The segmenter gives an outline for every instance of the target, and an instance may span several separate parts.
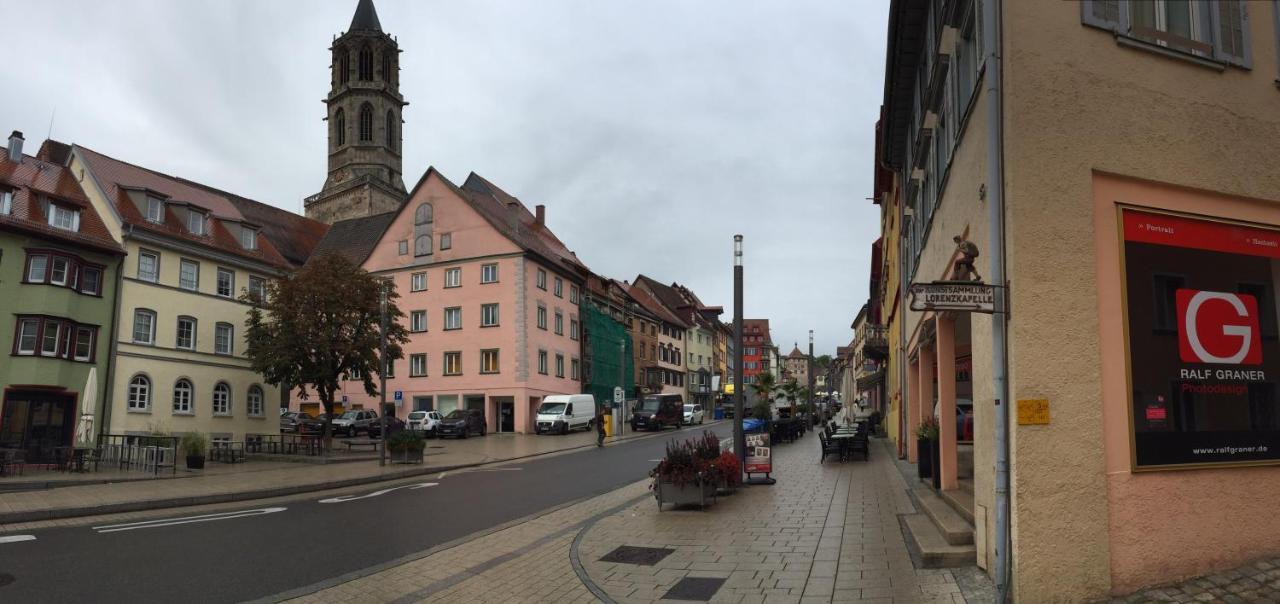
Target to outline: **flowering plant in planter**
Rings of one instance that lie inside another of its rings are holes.
[[[939,437],[939,424],[936,417],[929,415],[922,420],[915,430],[915,435],[918,440],[937,440]]]
[[[738,486],[741,481],[741,464],[739,459],[735,453],[727,451],[720,454],[713,463],[715,470],[723,484],[730,488]]]
[[[681,486],[698,482],[702,474],[709,468],[709,462],[697,454],[691,442],[673,442],[666,444],[666,452],[663,458],[650,473],[650,477],[655,479],[655,483],[659,481]]]

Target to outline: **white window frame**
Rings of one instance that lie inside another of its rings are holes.
[[[410,331],[415,333],[427,331],[427,311],[423,310],[415,310],[410,312]]]
[[[50,256],[47,254],[33,254],[28,258],[26,278],[27,282],[36,283],[41,283],[45,282],[49,276],[50,266]],[[39,270],[38,275],[36,274],[37,265],[39,265]]]
[[[208,216],[202,212],[188,208],[186,225],[187,229],[191,234],[204,237],[207,233],[207,224]]]
[[[411,292],[424,291],[427,289],[427,272],[417,272],[411,274]]]
[[[265,394],[262,388],[256,384],[250,386],[247,392],[246,401],[247,414],[251,417],[260,417],[264,416],[264,404]]]
[[[232,406],[231,387],[225,382],[218,382],[213,389],[211,409],[214,416],[224,417],[228,417],[232,415]]]
[[[564,316],[561,310],[557,308],[555,314],[554,333],[557,335],[564,335]]]
[[[496,374],[500,373],[500,349],[484,349],[480,351],[480,374]]]
[[[499,303],[488,303],[481,305],[481,327],[491,327],[499,325]]]
[[[42,320],[38,318],[23,318],[18,320],[18,330],[16,335],[17,347],[17,354],[24,356],[32,356],[36,354],[41,345],[40,331]],[[30,337],[30,347],[24,347],[23,341],[24,337]],[[31,328],[30,334],[25,334],[27,326]]]
[[[134,317],[132,325],[131,340],[134,344],[155,345],[157,312],[147,309],[135,309]],[[141,341],[138,337],[138,326],[140,317],[146,317],[148,325],[147,335],[147,339]]]
[[[97,267],[87,266],[82,268],[81,289],[81,293],[93,295],[100,295],[103,275],[103,270]],[[91,288],[86,285],[89,281],[88,276],[91,272],[97,275],[93,282],[94,286]]]
[[[427,353],[416,353],[409,356],[410,364],[410,377],[423,377],[427,376]]]
[[[452,245],[451,240],[451,233],[444,233],[440,235],[440,241],[439,250],[446,250],[451,249]]]
[[[499,269],[497,263],[491,263],[481,265],[481,284],[496,283],[499,279]]]
[[[198,319],[186,315],[177,317],[175,337],[175,348],[185,350],[195,350],[197,345],[197,339]],[[190,322],[190,340],[189,345],[184,346],[182,341],[183,325],[184,322]]]
[[[257,250],[257,231],[258,230],[242,226],[240,233],[240,243],[243,249],[248,250]]]
[[[248,281],[248,289],[249,295],[259,302],[265,302],[266,296],[267,282],[265,278],[251,275]]]
[[[560,353],[556,353],[556,372],[555,376],[559,378],[565,378],[564,367],[564,355]]]
[[[135,412],[149,412],[151,405],[152,383],[150,378],[144,374],[136,374],[130,379],[127,389],[127,405],[128,411]]]
[[[578,380],[580,375],[580,363],[579,359],[575,358],[571,358],[571,379]]]
[[[462,375],[462,353],[459,351],[448,351],[444,353],[444,375],[449,376],[453,376]],[[454,365],[451,371],[450,365]]]
[[[449,307],[444,309],[444,324],[443,329],[447,331],[454,330],[458,330],[462,328],[462,307]]]
[[[541,304],[539,304],[537,308],[536,324],[539,329],[546,330],[547,328],[547,307]]]
[[[554,287],[553,294],[557,297],[563,298],[563,280],[559,277],[554,277]]]
[[[461,286],[461,268],[459,267],[451,268],[445,270],[445,281],[444,288],[456,288]]]
[[[50,284],[61,286],[66,286],[68,281],[70,271],[72,270],[72,262],[66,257],[54,255],[50,259],[48,276]],[[57,278],[59,271],[61,276]],[[58,269],[61,264],[61,270]]]
[[[229,298],[234,297],[235,289],[235,271],[218,266],[216,274],[215,294],[221,297]],[[227,293],[223,293],[223,277],[227,276]]]
[[[174,394],[172,403],[173,407],[172,412],[176,415],[194,415],[194,385],[189,379],[181,378],[175,382],[174,389]]]
[[[146,250],[140,250],[137,269],[137,276],[139,280],[155,283],[159,283],[160,273],[160,253]],[[144,271],[144,261],[151,260],[151,270],[149,273]]]
[[[56,203],[51,203],[48,205],[49,211],[48,220],[48,224],[55,228],[77,232],[79,231],[80,213],[79,209],[72,209]]]
[[[147,196],[146,201],[147,205],[146,210],[146,221],[154,223],[164,223],[164,201],[158,198],[151,196]]]
[[[179,288],[190,291],[199,291],[199,280],[200,266],[199,262],[190,259],[180,258],[179,283]],[[193,270],[193,282],[187,284],[186,277],[186,271],[189,267]]]
[[[0,214],[7,215],[12,213],[12,201],[13,195],[12,190],[0,190]]]
[[[220,322],[215,325],[214,353],[216,354],[229,356],[234,354],[234,327],[231,323]],[[220,340],[225,343],[225,351],[219,343]],[[222,333],[226,333],[224,338]]]
[[[569,299],[571,303],[575,304],[579,303],[580,296],[578,286],[571,284],[570,287],[570,295]]]
[[[544,269],[537,269],[536,284],[537,287],[545,291],[547,289],[546,280],[547,274]]]

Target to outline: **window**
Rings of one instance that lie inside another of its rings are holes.
[[[398,255],[405,256],[403,255],[408,255],[409,251],[408,240],[402,240],[398,242]],[[428,246],[429,248],[429,241]]]
[[[451,233],[442,233],[440,240],[440,250],[446,250],[451,249],[452,245]]]
[[[547,288],[547,275],[546,271],[542,269],[538,269],[536,279],[536,284],[539,289],[546,290]]]
[[[195,318],[187,316],[178,317],[177,324],[177,330],[176,347],[182,349],[193,350],[195,347],[197,322]]]
[[[490,374],[499,373],[499,351],[496,349],[481,350],[481,368],[480,373],[485,374]]]
[[[251,416],[264,416],[263,393],[261,387],[254,385],[249,388],[247,396],[247,413]]]
[[[445,271],[445,283],[444,287],[449,288],[453,288],[460,287],[461,283],[461,268],[450,268]]]
[[[543,330],[547,330],[547,310],[545,306],[540,303],[537,308],[537,327]]]
[[[72,231],[78,231],[80,216],[79,210],[68,208],[58,204],[50,203],[48,207],[49,211],[48,220],[48,224],[56,228]]]
[[[338,82],[345,85],[349,80],[349,51],[343,50],[339,55],[337,63],[335,66],[338,76]]]
[[[416,310],[410,312],[410,332],[423,332],[427,330],[427,319],[425,310]]]
[[[158,282],[160,256],[156,252],[140,251],[138,265],[138,279],[155,283]]]
[[[444,375],[452,376],[455,375],[461,375],[462,371],[461,360],[461,352],[455,352],[446,352],[444,355]]]
[[[16,353],[20,355],[35,355],[41,321],[35,318],[19,319]]]
[[[556,377],[563,378],[565,374],[564,373],[564,355],[557,353],[555,359],[556,357]]]
[[[70,264],[68,258],[56,256],[52,258],[52,267],[50,274],[49,283],[56,285],[66,285],[68,272]]]
[[[150,409],[151,391],[151,381],[144,375],[139,374],[135,376],[130,380],[128,390],[128,410],[133,411],[146,411]]]
[[[570,324],[570,338],[573,340],[579,340],[579,323],[577,319],[571,317]]]
[[[241,226],[240,234],[240,243],[243,248],[247,250],[253,250],[257,249],[257,230]]]
[[[345,114],[342,108],[338,108],[335,113],[334,124],[336,145],[339,147],[345,145]],[[343,69],[343,80],[345,81],[346,72]]]
[[[394,359],[386,358],[386,370],[385,377],[389,379],[395,378],[394,371],[395,363]]]
[[[382,52],[381,66],[381,77],[384,82],[391,83],[393,78],[394,61],[394,51],[387,49]]]
[[[233,337],[234,329],[232,325],[228,323],[218,323],[215,327],[215,343],[214,350],[215,354],[230,355],[233,353]]]
[[[98,295],[101,293],[102,269],[95,267],[86,267],[82,269],[83,276],[81,280],[81,286],[80,291],[85,294]]]
[[[444,330],[454,330],[461,329],[462,325],[461,312],[461,307],[452,307],[444,309]]]
[[[571,303],[575,304],[579,304],[579,290],[577,286],[570,284],[570,295],[569,299]]]
[[[494,264],[486,264],[482,265],[481,283],[494,283],[498,281],[498,266],[495,262]]]
[[[426,272],[418,272],[411,275],[411,291],[423,291],[427,289],[426,280],[427,275]]]
[[[199,282],[199,264],[193,260],[182,259],[180,262],[180,274],[179,285],[182,289],[193,290],[198,290]],[[221,283],[222,274],[222,270],[219,268],[219,283]]]
[[[563,314],[558,308],[555,312],[555,327],[554,332],[558,335],[564,335],[564,319]]]
[[[372,106],[368,103],[364,103],[361,107],[359,113],[359,140],[362,142],[371,142],[373,139],[373,111]]]
[[[94,357],[94,346],[96,338],[96,328],[87,326],[77,326],[75,330],[75,337],[74,360],[81,361],[92,361]]]
[[[482,318],[481,325],[483,327],[499,326],[499,305],[496,303],[491,303],[489,304],[483,304],[481,308],[482,313],[481,314]]]
[[[187,216],[187,227],[189,232],[198,236],[202,236],[206,234],[206,215],[198,211],[188,209]]]
[[[31,255],[28,260],[27,281],[36,283],[45,282],[47,274],[49,256],[45,255]]]
[[[173,407],[172,412],[175,414],[193,414],[193,384],[188,380],[184,378],[179,380],[174,384],[173,401]]]
[[[213,388],[212,411],[215,416],[219,415],[228,416],[231,414],[231,388],[224,382],[220,382]]]
[[[249,279],[248,291],[252,299],[258,302],[266,302],[266,282],[264,278],[254,276],[250,276]]]
[[[579,380],[580,364],[578,359],[575,358],[571,360],[571,379],[575,380]]]
[[[544,375],[548,374],[548,353],[544,350],[539,350],[538,355],[538,373]]]
[[[149,222],[156,223],[164,223],[164,201],[158,198],[149,196],[146,199],[146,218]]]
[[[393,151],[397,149],[396,129],[397,125],[397,121],[393,111],[388,110],[386,114],[385,127],[385,144],[387,148]]]
[[[1167,0],[1124,1],[1120,0],[1085,0],[1082,7],[1082,23],[1116,32],[1117,42],[1133,47],[1135,39],[1155,47],[1165,48],[1200,57],[1247,68],[1251,67],[1251,50],[1248,35],[1247,1]]]
[[[218,268],[218,287],[217,291],[218,295],[228,299],[235,294],[236,284],[236,276],[235,272],[224,268]],[[187,262],[185,259],[183,262]]]
[[[433,224],[433,208],[430,203],[422,203],[415,209],[415,225]]]
[[[156,314],[149,310],[139,309],[135,310],[132,341],[138,344],[154,345],[155,325]]]
[[[563,297],[563,282],[560,277],[556,277],[554,281],[554,292],[553,292],[556,297]]]
[[[424,353],[410,354],[410,377],[422,377],[427,375],[427,355]]]
[[[367,45],[359,51],[358,58],[358,78],[363,81],[369,81],[373,80],[373,55],[371,50]]]

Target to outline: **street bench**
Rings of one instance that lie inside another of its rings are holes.
[[[368,446],[372,450],[376,450],[380,442],[372,440],[364,441],[358,441],[344,440],[343,442],[347,447],[348,451],[351,451],[353,447]]]

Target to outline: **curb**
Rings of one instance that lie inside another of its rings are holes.
[[[70,518],[193,506],[272,498],[396,480],[429,474],[546,456],[595,447],[594,442],[583,445],[513,457],[456,465],[417,468],[394,473],[301,485],[239,492],[127,502],[65,508],[0,513],[0,525]],[[617,438],[616,443],[661,436],[670,432],[656,432]]]

